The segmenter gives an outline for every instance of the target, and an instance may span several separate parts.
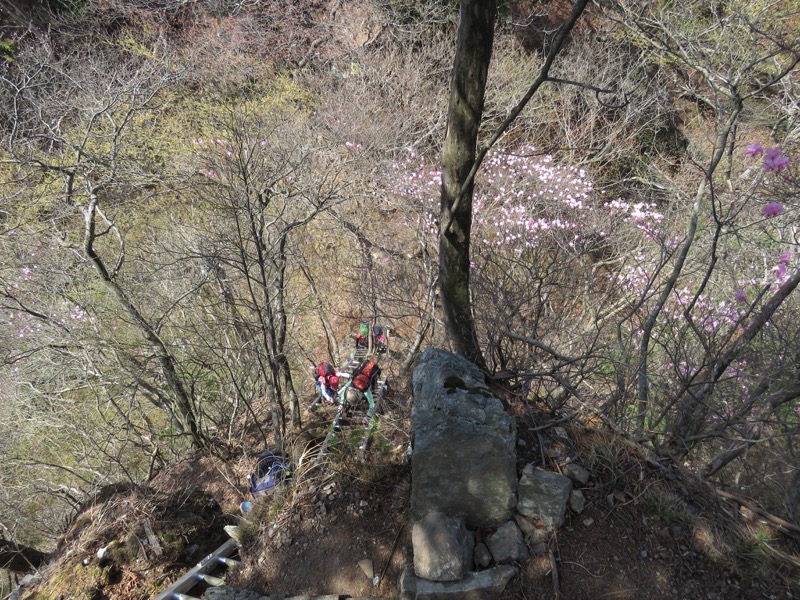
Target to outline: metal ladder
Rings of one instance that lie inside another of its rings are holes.
[[[377,380],[374,389],[361,393],[366,396],[368,403],[371,395],[372,402],[365,418],[366,429],[359,445],[358,459],[363,462],[376,422],[376,415],[381,401],[388,387],[385,378]],[[342,421],[348,408],[346,398],[347,391],[352,383],[348,381],[339,391],[337,395],[338,405],[328,433],[320,449],[317,461],[321,460],[326,454],[330,442],[342,428]],[[343,366],[343,372],[336,372],[340,379],[349,379],[353,370],[358,367],[368,355],[368,348],[359,348],[354,350],[350,358]]]
[[[201,581],[213,586],[223,585],[224,581],[220,578],[210,575],[210,573],[220,566],[232,567],[240,563],[229,557],[241,546],[236,540],[231,539],[208,555],[166,590],[156,596],[154,600],[199,600],[193,596],[185,594]]]

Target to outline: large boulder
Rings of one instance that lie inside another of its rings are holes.
[[[437,349],[428,349],[420,356],[412,378],[414,401],[412,416],[413,450],[412,455],[412,520],[419,520],[429,513],[438,512],[463,517],[470,528],[495,527],[509,520],[516,504],[517,479],[516,470],[516,422],[505,410],[500,400],[491,394],[480,369],[462,357]]]
[[[412,530],[412,539],[415,574],[421,578],[433,581],[459,581],[473,566],[474,534],[467,530],[463,518],[449,516],[442,513],[430,513],[423,519],[414,524]]]

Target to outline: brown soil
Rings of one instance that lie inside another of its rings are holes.
[[[359,436],[344,431],[332,442],[327,460],[312,470],[300,464],[292,484],[242,517],[238,505],[247,498],[245,479],[256,455],[226,461],[207,456],[186,460],[159,475],[148,490],[128,488],[83,514],[69,534],[58,561],[49,569],[50,581],[63,581],[61,585],[40,586],[38,598],[145,599],[162,590],[224,540],[223,525],[237,523],[244,535],[240,566],[227,574],[228,584],[270,595],[328,595],[397,597],[400,573],[411,561],[410,528],[405,519],[410,489],[407,402],[397,393],[387,401],[376,435],[364,462],[356,461]],[[572,421],[543,428],[543,416],[517,410],[520,437],[519,468],[530,462],[556,471],[569,458],[588,466],[593,476],[583,490],[588,504],[581,514],[569,513],[565,524],[551,540],[546,551],[519,565],[520,573],[503,593],[503,599],[660,599],[798,598],[798,574],[793,565],[749,541],[757,531],[776,552],[793,550],[775,531],[731,506],[724,506],[700,488],[643,459],[636,450],[609,432]],[[77,589],[75,572],[87,573],[93,564],[102,565],[95,552],[109,544],[117,550],[103,559],[108,572],[95,575],[94,581]],[[161,539],[163,554],[157,557],[140,525],[146,516]],[[330,416],[322,410],[306,419],[320,425],[315,439]],[[370,560],[377,585],[366,575],[359,562]],[[303,442],[315,437],[313,426]]]

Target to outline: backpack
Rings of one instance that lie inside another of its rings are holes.
[[[377,363],[371,360],[364,360],[352,374],[352,385],[357,389],[363,392],[371,387],[377,379],[380,373],[380,368]]]
[[[380,325],[376,325],[374,326],[373,327],[373,334],[375,338],[378,338],[382,336],[383,330],[381,326]]]
[[[361,321],[359,329],[359,333],[361,337],[368,337],[369,335],[369,323],[366,321]]]
[[[319,366],[314,369],[315,379],[323,375],[326,379],[331,375],[335,374],[335,369],[332,365],[327,362],[322,362]]]
[[[292,475],[289,460],[285,457],[276,451],[267,451],[258,456],[255,472],[247,476],[247,480],[250,485],[250,494],[255,498],[268,496],[276,490],[278,486],[288,480]]]

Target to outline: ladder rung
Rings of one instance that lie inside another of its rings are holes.
[[[214,576],[207,574],[199,574],[198,578],[208,584],[209,586],[216,587],[223,585],[225,583],[224,579]]]

